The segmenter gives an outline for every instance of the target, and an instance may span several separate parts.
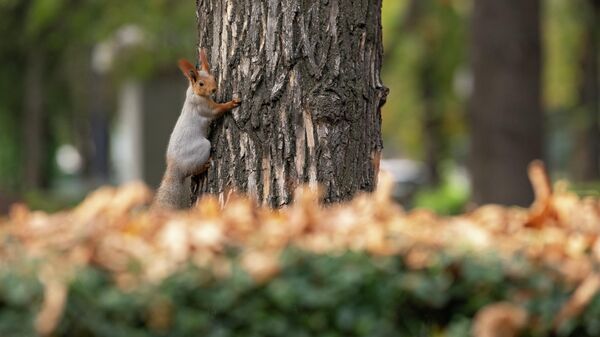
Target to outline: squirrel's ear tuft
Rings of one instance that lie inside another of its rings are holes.
[[[206,73],[210,74],[210,68],[208,62],[208,60],[206,55],[206,51],[204,48],[200,48],[199,46],[199,57],[200,69],[201,71],[205,71]]]
[[[193,65],[187,60],[185,59],[181,59],[178,64],[180,69],[184,75],[185,76],[192,82],[196,82],[198,75],[197,71]]]

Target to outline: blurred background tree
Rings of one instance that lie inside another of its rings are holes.
[[[146,84],[175,69],[173,62],[181,56],[193,57],[196,39],[194,3],[178,0],[123,1],[71,0],[0,0],[0,143],[0,198],[25,199],[36,207],[63,207],[62,197],[70,200],[99,184],[120,182],[115,173],[117,164],[112,157],[120,143],[112,140],[121,123],[118,114],[121,88],[132,78]],[[383,19],[385,57],[382,77],[391,90],[383,112],[384,153],[386,159],[400,158],[413,164],[414,170],[398,170],[399,184],[410,185],[407,202],[449,213],[461,211],[469,200],[471,187],[466,169],[469,155],[468,105],[473,98],[472,44],[470,33],[474,3],[485,0],[383,0]],[[543,156],[549,164],[554,178],[567,178],[574,181],[578,192],[598,195],[600,143],[598,100],[598,0],[540,0],[541,78],[541,107]],[[144,146],[144,157],[156,156],[156,170],[160,171],[165,140],[156,136],[156,142]],[[183,96],[174,95],[173,103],[163,103],[177,113]],[[142,41],[129,48],[122,47],[137,31]],[[57,156],[73,164],[70,170],[57,164]],[[510,203],[523,203],[527,196],[514,194]],[[64,193],[65,186],[76,186],[77,193]],[[106,60],[106,49],[113,49],[113,55]],[[171,129],[170,122],[162,121],[163,129]],[[108,62],[111,70],[99,71]],[[162,89],[171,87],[171,82],[164,82]],[[79,169],[75,164],[78,155],[81,159]],[[147,111],[146,116],[158,117]]]
[[[124,78],[131,77],[146,79],[172,65],[174,60],[193,51],[190,41],[195,39],[194,7],[182,1],[157,0],[147,1],[110,1],[28,0],[20,1],[4,0],[0,2],[0,63],[0,148],[0,191],[26,197],[40,192],[56,189],[65,176],[72,174],[84,182],[84,190],[110,181],[112,171],[109,159],[110,146],[109,137],[114,125],[115,91]],[[59,147],[65,144],[72,144],[81,158],[81,168],[75,172],[65,172],[58,169],[55,158]],[[120,50],[114,36],[118,31],[141,32],[144,41],[136,47],[124,50],[115,57],[106,49]],[[113,69],[104,77],[101,68],[108,65]]]
[[[465,35],[466,23],[464,13],[459,6],[455,6],[446,1],[428,0],[406,1],[406,9],[399,5],[395,12],[402,12],[393,32],[388,29],[391,41],[387,47],[385,65],[391,67],[405,57],[412,58],[413,65],[407,62],[410,68],[405,70],[407,74],[400,75],[400,80],[407,85],[414,86],[414,99],[417,106],[408,110],[420,110],[421,116],[410,113],[418,125],[414,130],[420,135],[405,135],[409,138],[400,138],[398,143],[390,144],[390,155],[395,155],[393,151],[398,151],[398,145],[404,142],[408,142],[407,155],[419,158],[424,161],[430,185],[437,186],[440,182],[440,163],[445,159],[450,158],[464,157],[464,154],[452,152],[460,140],[454,137],[463,131],[461,111],[457,108],[460,104],[462,92],[456,91],[454,80],[456,76],[461,76],[465,68]],[[391,128],[395,124],[386,124]],[[400,136],[405,132],[400,132],[396,135]],[[386,130],[390,135],[393,130]],[[396,126],[403,123],[399,120]],[[385,70],[384,75],[389,76]]]
[[[470,155],[469,166],[473,184],[473,201],[478,204],[495,203],[507,205],[514,204],[526,207],[533,201],[533,192],[527,174],[527,166],[534,160],[543,158],[543,120],[541,102],[541,47],[540,24],[541,12],[539,0],[524,1],[518,0],[497,1],[493,0],[479,0],[474,3],[471,24],[471,61],[473,73],[473,91],[469,107]]]
[[[470,189],[465,186],[465,171],[469,150],[469,135],[466,110],[473,95],[473,75],[470,56],[473,45],[468,32],[471,25],[474,5],[487,5],[485,0],[427,0],[423,1],[384,1],[383,15],[385,58],[383,78],[391,93],[384,111],[384,133],[387,158],[399,155],[424,163],[428,185],[436,186],[418,189],[416,205],[451,213],[461,211],[469,198],[468,191],[483,187],[480,181]],[[551,166],[553,177],[573,180],[581,193],[598,195],[598,135],[598,90],[592,89],[598,78],[598,21],[597,0],[543,0],[539,9],[541,42],[541,121],[545,129],[541,141],[544,145],[543,157]],[[528,204],[530,188],[526,180],[520,179],[520,184],[525,185],[523,191],[513,191],[510,199],[502,202]],[[489,172],[481,171],[488,176],[487,184],[501,186],[511,179],[509,174],[504,180],[492,179]],[[489,43],[500,51],[505,45],[488,36]],[[493,29],[493,22],[488,20],[480,23],[484,28]],[[507,27],[494,27],[508,31],[509,23],[497,23]],[[583,168],[596,174],[581,175]],[[587,103],[583,103],[583,92],[587,92]],[[499,124],[489,126],[493,130],[498,130]],[[537,29],[535,24],[523,29]],[[526,138],[521,145],[534,140]],[[524,18],[535,21],[535,16]],[[514,151],[520,150],[519,145],[515,145]],[[588,90],[581,89],[585,82]],[[519,85],[514,90],[524,90]],[[506,114],[506,123],[511,121]],[[501,56],[492,54],[486,57]],[[427,81],[428,77],[436,80]]]

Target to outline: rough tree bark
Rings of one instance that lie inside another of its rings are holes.
[[[540,16],[540,0],[475,0],[472,22],[472,63],[474,75],[474,90],[470,110],[471,155],[470,165],[473,187],[473,201],[479,204],[484,203],[512,204],[526,206],[531,202],[533,197],[531,187],[527,177],[527,166],[531,161],[542,157],[541,61]]]
[[[243,100],[242,106],[213,125],[212,144],[212,166],[202,181],[200,191],[219,194],[230,188],[248,194],[264,204],[276,207],[292,202],[294,188],[302,184],[323,185],[325,203],[346,200],[359,191],[370,191],[375,187],[380,153],[382,147],[380,109],[388,92],[380,80],[382,53],[381,28],[381,0],[197,0],[199,44],[208,49],[209,61],[219,86],[218,99],[222,101],[236,95]]]

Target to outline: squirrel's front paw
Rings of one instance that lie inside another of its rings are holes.
[[[234,108],[240,106],[242,101],[237,97],[234,97],[231,102],[232,102],[232,104]]]

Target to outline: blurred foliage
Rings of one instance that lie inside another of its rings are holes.
[[[0,219],[0,336],[35,336],[35,332],[58,336],[464,336],[477,329],[476,337],[497,336],[491,333],[525,329],[523,336],[598,336],[600,332],[600,226],[600,198],[581,198],[561,187],[552,191],[543,165],[538,163],[530,168],[531,183],[536,191],[536,200],[530,209],[486,205],[459,216],[441,217],[428,210],[405,211],[392,201],[393,179],[384,175],[373,195],[359,195],[347,203],[323,207],[318,202],[318,191],[307,187],[298,189],[296,201],[284,209],[276,210],[258,206],[249,198],[232,193],[223,207],[217,196],[206,195],[189,211],[174,211],[149,207],[153,196],[149,188],[141,183],[98,189],[72,210],[51,214],[29,210],[25,205],[14,206],[7,219]]]
[[[61,178],[52,163],[56,147],[68,143],[74,145],[85,155],[95,150],[90,146],[90,114],[93,109],[93,86],[98,84],[92,70],[92,56],[94,48],[112,38],[121,27],[134,25],[144,32],[143,44],[120,53],[107,83],[102,83],[111,98],[122,79],[132,77],[146,79],[174,65],[173,60],[183,56],[193,57],[196,39],[195,10],[193,2],[177,0],[80,0],[0,0],[0,76],[0,191],[23,194],[24,140],[27,133],[27,123],[23,118],[24,103],[27,98],[24,75],[28,66],[28,57],[35,52],[44,57],[43,81],[45,125],[44,136],[48,146],[44,168],[51,183]],[[466,118],[471,82],[469,67],[469,19],[472,0],[384,0],[382,13],[385,56],[382,73],[384,83],[390,87],[391,93],[383,110],[383,131],[386,157],[404,157],[425,161],[426,108],[430,107],[435,121],[440,162],[451,161],[464,167],[468,150]],[[543,8],[544,76],[544,104],[546,109],[547,155],[552,168],[568,178],[573,167],[575,150],[581,147],[576,136],[585,129],[588,118],[578,106],[578,87],[581,81],[580,60],[582,51],[584,23],[592,18],[584,0],[545,0]],[[443,195],[451,191],[442,186],[436,191],[423,193]],[[453,200],[463,196],[458,194],[448,197]]]
[[[544,78],[546,105],[550,114],[566,107],[574,107],[577,103],[577,93],[579,81],[579,53],[574,51],[581,51],[583,30],[582,21],[585,15],[584,11],[586,7],[583,0],[568,1],[558,0],[547,0],[543,25],[544,30],[545,58]]]
[[[440,185],[435,187],[425,187],[417,191],[414,202],[414,208],[423,208],[432,210],[441,215],[455,215],[464,212],[465,206],[469,200],[469,187],[464,174],[461,176],[453,162],[448,161],[443,166],[442,175],[443,179]]]
[[[468,18],[470,1],[464,0],[443,1],[435,0],[419,1],[384,1],[383,18],[385,60],[382,71],[384,83],[390,88],[391,95],[383,109],[383,117],[386,121],[383,126],[387,154],[393,156],[399,153],[414,159],[423,159],[422,139],[424,99],[423,94],[423,72],[425,67],[431,68],[433,100],[432,104],[442,120],[442,133],[447,141],[443,150],[446,156],[460,154],[451,152],[456,149],[464,155],[465,124],[464,126],[465,100],[457,90],[458,83],[466,74],[468,60],[466,55]],[[462,151],[458,145],[463,145]]]
[[[519,258],[512,261],[513,267],[528,273],[511,273],[493,256],[451,256],[440,253],[434,257],[436,263],[424,269],[412,269],[399,257],[378,257],[352,251],[337,255],[320,255],[289,249],[281,257],[281,273],[267,283],[258,283],[237,266],[230,277],[220,278],[205,270],[189,267],[157,284],[151,284],[131,290],[121,290],[104,271],[92,268],[81,269],[68,288],[68,298],[63,316],[53,336],[141,337],[146,336],[262,336],[433,336],[462,337],[470,334],[475,313],[483,306],[510,298],[521,292],[538,295],[525,301],[524,305],[535,322],[522,336],[548,336],[552,330],[552,320],[569,293],[564,284]],[[8,270],[3,269],[0,275],[0,335],[8,337],[36,336],[34,322],[43,297],[43,287],[25,265]],[[600,332],[600,296],[596,295],[585,311],[558,332],[555,336],[598,336]],[[503,324],[511,325],[510,319]]]
[[[35,190],[31,190],[26,192],[23,196],[23,202],[33,209],[46,212],[57,212],[64,209],[73,207],[74,206],[81,201],[81,198],[74,198],[60,197],[55,195],[50,192],[46,191]]]
[[[562,176],[572,178],[578,174],[571,172],[576,171],[582,160],[579,153],[586,145],[582,143],[583,135],[587,133],[591,122],[589,115],[581,105],[581,87],[584,80],[584,70],[582,66],[583,53],[586,49],[586,27],[593,27],[598,25],[594,17],[594,10],[589,0],[564,1],[560,0],[547,0],[545,4],[545,14],[543,23],[545,55],[544,81],[545,103],[547,110],[547,128],[549,147],[548,156],[554,168],[562,173]],[[592,182],[587,188],[599,190]]]
[[[576,184],[572,184],[574,185],[570,186],[571,190],[583,197],[589,196],[590,197],[599,197],[600,195],[600,181],[593,181],[595,182],[591,182]]]
[[[468,150],[466,116],[472,76],[469,72],[469,19],[472,0],[417,0],[413,1],[384,1],[382,14],[385,57],[382,73],[384,83],[390,88],[390,94],[382,113],[385,121],[383,125],[385,152],[387,157],[402,156],[424,161],[426,155],[423,142],[425,122],[424,111],[426,102],[423,90],[423,69],[428,66],[433,72],[432,104],[441,122],[441,163],[446,159],[455,161],[459,165],[465,165]],[[543,5],[542,28],[544,51],[543,102],[546,113],[546,152],[554,170],[562,176],[571,176],[573,153],[579,146],[576,135],[584,132],[588,119],[578,106],[579,88],[582,78],[580,63],[583,47],[584,25],[592,18],[588,0],[545,0]]]
[[[119,80],[125,77],[148,77],[166,67],[173,67],[173,59],[195,53],[196,29],[193,3],[185,1],[161,0],[142,1],[96,0],[0,0],[0,63],[0,150],[0,189],[14,191],[20,190],[24,163],[21,155],[28,122],[23,118],[24,103],[28,98],[24,75],[27,71],[29,57],[33,54],[39,55],[43,60],[42,88],[43,92],[44,134],[48,135],[49,147],[45,166],[52,166],[55,150],[58,145],[66,143],[76,144],[85,153],[88,140],[81,138],[89,127],[90,100],[92,93],[90,89],[94,84],[91,63],[93,49],[101,42],[106,41],[121,27],[132,24],[143,31],[143,42],[139,47],[124,51],[117,59],[111,74],[112,86],[118,86]]]

